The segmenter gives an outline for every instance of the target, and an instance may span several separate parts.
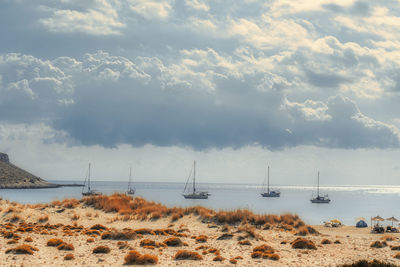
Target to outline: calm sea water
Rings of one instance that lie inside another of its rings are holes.
[[[279,186],[281,193],[281,198],[264,198],[260,196],[260,187],[256,185],[236,184],[198,184],[199,189],[210,192],[211,196],[206,200],[187,200],[182,197],[183,183],[170,183],[138,182],[134,184],[137,191],[135,195],[150,200],[160,202],[168,206],[187,206],[200,205],[218,210],[231,210],[241,208],[249,209],[257,213],[270,213],[279,214],[288,212],[297,214],[306,222],[310,224],[320,224],[324,221],[337,218],[348,225],[354,225],[356,217],[365,217],[368,221],[371,216],[379,215],[385,218],[393,216],[400,218],[400,186],[352,186],[320,187],[321,192],[329,194],[332,201],[328,204],[310,204],[310,199],[316,189],[312,187],[288,186]],[[36,203],[49,202],[66,198],[81,198],[82,187],[63,187],[54,189],[34,189],[12,190],[4,189],[0,190],[0,196],[5,199],[22,203]],[[92,182],[92,188],[106,194],[126,191],[127,182]],[[72,183],[72,181],[52,181],[58,183]]]

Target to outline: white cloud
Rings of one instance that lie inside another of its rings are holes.
[[[71,33],[78,32],[96,35],[111,35],[120,34],[121,28],[125,27],[125,24],[120,21],[116,9],[108,0],[95,0],[91,7],[84,11],[73,10],[69,9],[58,9],[54,11],[51,17],[43,19],[40,21],[49,31],[63,33]]]
[[[147,19],[152,20],[152,19],[161,20],[165,20],[169,17],[172,10],[171,0],[163,0],[159,1],[147,0],[130,0],[130,6],[131,10]]]
[[[210,8],[204,1],[200,0],[186,0],[185,4],[190,7],[194,9],[207,12]]]

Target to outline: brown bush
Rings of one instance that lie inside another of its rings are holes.
[[[122,231],[112,230],[109,231],[111,232],[104,232],[101,236],[102,239],[119,240],[131,240],[135,239],[137,235],[136,232],[128,229],[126,229]]]
[[[64,256],[64,260],[73,260],[75,258],[73,254],[67,254]]]
[[[378,241],[374,241],[370,246],[372,248],[382,248],[387,246],[387,244],[384,240],[383,242]]]
[[[27,239],[26,237],[24,241],[27,242],[33,242],[33,239],[31,237],[27,237]]]
[[[154,231],[152,229],[146,228],[140,228],[142,229],[137,229],[133,231],[137,234],[148,235],[155,235]]]
[[[107,246],[99,245],[101,246],[98,246],[93,249],[93,253],[96,254],[108,254],[110,252],[110,248]]]
[[[278,254],[274,253],[270,254],[264,254],[264,258],[266,256],[268,259],[277,261],[278,259],[279,261],[280,257]]]
[[[174,247],[178,246],[182,246],[183,243],[182,242],[180,238],[176,237],[171,237],[163,241],[163,242],[165,245]]]
[[[297,249],[317,249],[313,241],[304,238],[300,238],[300,237],[291,242],[292,248]]]
[[[360,260],[356,262],[351,264],[346,264],[339,266],[342,267],[396,267],[397,265],[380,261],[376,260],[371,261],[365,260]]]
[[[38,249],[37,248],[26,244],[22,244],[14,248],[8,249],[4,252],[7,254],[9,253],[18,254],[26,254],[33,255],[34,251],[38,251]]]
[[[98,224],[96,224],[91,227],[89,228],[92,230],[107,230],[107,227],[103,226],[105,225]]]
[[[140,246],[156,246],[156,241],[148,239],[144,239],[140,241]]]
[[[388,242],[389,241],[393,241],[397,238],[392,235],[383,235],[385,236],[381,237],[381,239]]]
[[[323,239],[321,242],[321,244],[325,244],[323,245],[328,244],[332,244],[332,242],[331,241],[327,239]]]
[[[71,216],[71,220],[74,220],[75,221],[79,219],[80,217],[80,215],[79,215],[75,213],[74,213],[72,217]]]
[[[218,255],[212,259],[214,260],[212,261],[224,261],[225,259],[225,258],[219,255]]]
[[[182,250],[180,250],[175,254],[174,259],[177,260],[202,260],[203,258],[199,253],[192,251]]]
[[[272,247],[266,244],[263,244],[259,246],[253,248],[253,252],[272,253],[276,252],[275,251]]]
[[[334,244],[341,244],[341,241],[340,240],[336,240],[335,239]]]
[[[207,242],[208,237],[205,235],[200,235],[195,238],[196,242],[200,243],[204,243]]]
[[[71,244],[63,243],[58,246],[57,247],[58,250],[63,250],[70,251],[74,250],[74,246]]]
[[[252,243],[248,240],[242,240],[237,243],[240,245],[246,245],[250,246],[251,244]]]
[[[157,264],[158,262],[158,257],[154,255],[151,255],[147,254],[143,255],[140,253],[134,250],[132,250],[128,252],[128,253],[124,258],[124,264],[129,265],[136,264],[140,265],[151,264]]]
[[[396,253],[393,257],[397,259],[400,259],[400,252]]]
[[[48,246],[58,247],[59,245],[64,243],[64,241],[60,239],[54,238],[50,239],[49,239],[47,243],[47,247]]]
[[[94,238],[88,238],[87,241],[87,243],[93,243],[95,241]]]
[[[306,236],[310,234],[308,230],[307,226],[301,226],[298,231],[296,235],[302,236]]]
[[[228,261],[232,264],[237,264],[237,260],[234,258],[232,258]]]
[[[207,251],[210,253],[212,253],[216,255],[220,255],[220,250],[216,248],[211,248]]]
[[[10,240],[6,243],[9,244],[15,244],[19,241],[15,239],[11,239],[13,240]]]
[[[391,250],[400,250],[400,246],[391,246]]]
[[[47,222],[49,220],[49,216],[48,215],[44,215],[40,217],[39,216],[38,222],[41,223]]]

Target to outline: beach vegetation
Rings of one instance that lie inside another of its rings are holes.
[[[142,254],[135,250],[132,250],[128,252],[128,253],[124,258],[124,264],[129,265],[134,265],[132,264],[138,265],[158,264],[158,257],[155,255],[146,254],[142,255]]]
[[[177,260],[202,260],[203,258],[199,253],[192,251],[184,250],[180,250],[175,254],[174,259]]]
[[[93,249],[93,253],[96,254],[107,254],[111,251],[109,247],[107,246],[101,245],[99,246],[98,246]]]

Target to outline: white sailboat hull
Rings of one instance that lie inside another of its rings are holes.
[[[326,204],[330,203],[331,200],[329,199],[320,200],[318,199],[311,199],[310,201],[313,203]]]

